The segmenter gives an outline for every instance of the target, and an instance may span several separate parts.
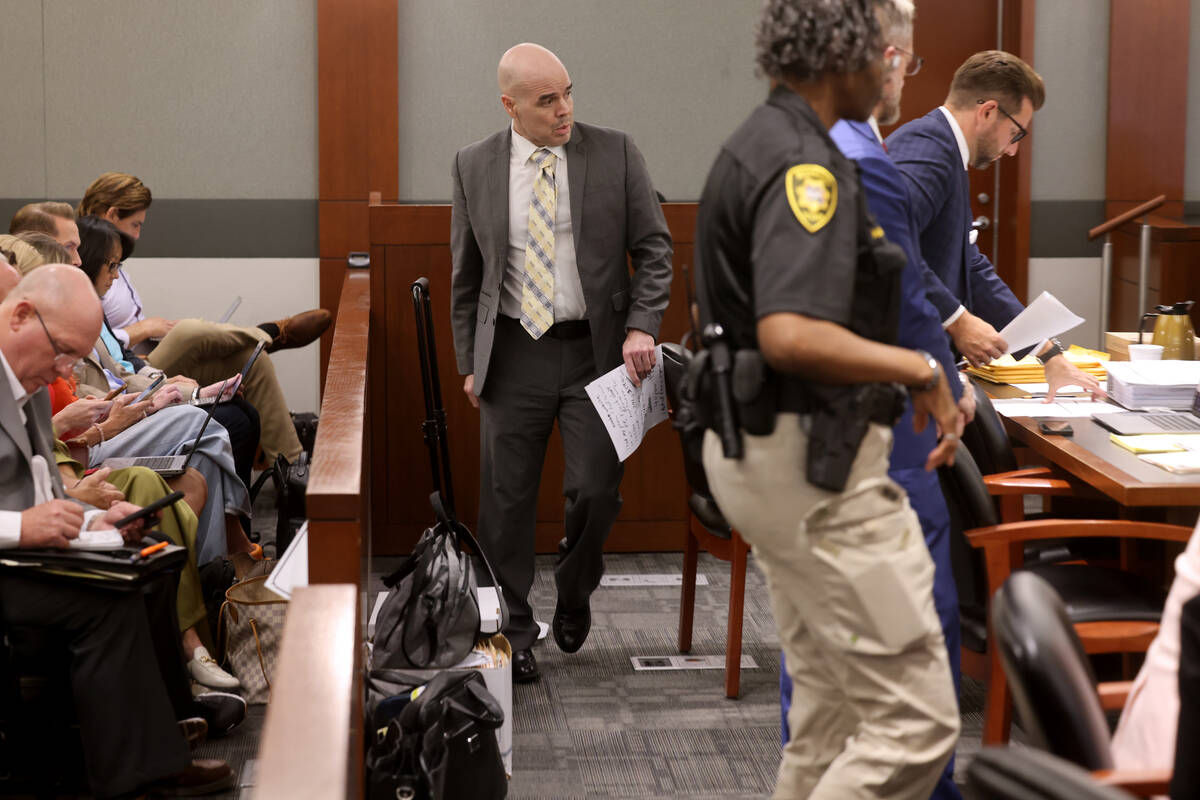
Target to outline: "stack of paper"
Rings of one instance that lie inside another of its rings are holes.
[[[1110,378],[1107,391],[1113,400],[1130,409],[1161,407],[1182,409],[1191,407],[1193,395],[1200,380],[1200,361],[1158,361],[1114,362],[1109,365]]]
[[[1200,472],[1200,453],[1192,451],[1142,455],[1140,459],[1173,473],[1180,474],[1190,474]]]
[[[966,370],[971,374],[995,383],[1042,383],[1046,381],[1044,369],[1032,354],[1018,361],[1010,355],[1004,355],[987,365],[980,367],[971,366]],[[1107,354],[1072,345],[1063,355],[1083,371],[1102,381],[1106,379]]]

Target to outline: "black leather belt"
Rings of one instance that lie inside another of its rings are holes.
[[[549,328],[544,335],[553,338],[563,340],[570,340],[582,338],[590,335],[590,325],[587,319],[581,320],[569,320],[556,323]],[[500,314],[500,319],[513,323],[520,324],[520,320]]]
[[[585,337],[590,335],[590,326],[587,319],[557,322],[547,330],[545,335],[562,340],[576,339]]]

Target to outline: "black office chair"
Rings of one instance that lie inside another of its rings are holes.
[[[975,418],[963,430],[962,439],[983,474],[991,474],[1015,471],[1019,467],[1011,442],[1000,418],[983,387],[975,383],[970,383],[963,391],[974,391],[976,402]]]
[[[749,546],[735,529],[727,522],[712,496],[699,454],[689,448],[681,437],[685,475],[689,488],[687,529],[685,539],[680,611],[679,649],[682,654],[691,651],[698,555],[700,547],[715,557],[731,564],[725,671],[725,694],[735,700],[739,695],[745,584]],[[691,360],[691,353],[679,344],[667,343],[662,345],[665,384],[672,415],[678,406],[681,387]]]
[[[1140,770],[1136,776],[1112,772],[1114,764],[1109,728],[1093,671],[1062,598],[1046,580],[1030,571],[1019,571],[1010,576],[993,598],[992,619],[997,646],[1012,692],[1013,702],[1020,714],[1023,728],[1035,746],[1092,772],[1103,772],[1106,782],[1124,786],[1140,796],[1166,793],[1169,775]]]
[[[1180,709],[1177,732],[1175,764],[1171,784],[1171,796],[1177,798],[1200,797],[1200,760],[1196,756],[1200,746],[1200,595],[1185,603],[1181,612],[1181,630],[1178,680]]]
[[[983,749],[975,756],[967,770],[967,796],[979,800],[1133,800],[1134,796],[1118,788],[1099,784],[1091,774],[1075,765],[1043,751],[1024,748],[989,747]]]
[[[1109,727],[1097,695],[1097,681],[1082,645],[1074,630],[1061,597],[1045,579],[1029,571],[1017,571],[1010,576],[992,600],[991,615],[995,637],[1016,708],[1020,713],[1023,729],[1036,746],[1089,770],[1113,769]]]
[[[976,409],[974,418],[963,430],[961,440],[971,454],[981,473],[987,477],[999,508],[1001,521],[1008,522],[1024,519],[1024,498],[1030,494],[1054,499],[1052,513],[1038,516],[1094,518],[1116,517],[1115,504],[1095,490],[1048,466],[1019,466],[1014,448],[1001,418],[984,389],[976,383],[966,389],[975,393]],[[1065,560],[1073,555],[1061,546],[1052,547],[1042,546],[1037,560]]]
[[[959,594],[963,647],[963,672],[987,683],[983,744],[1001,744],[1008,739],[1010,701],[999,656],[989,641],[987,609],[990,597],[1014,571],[1024,568],[1049,581],[1066,604],[1067,614],[1088,653],[1143,652],[1156,635],[1166,593],[1161,588],[1135,575],[1113,568],[1074,563],[1024,562],[1024,547],[1028,542],[1088,538],[1149,539],[1186,542],[1192,533],[1189,527],[1123,520],[1045,519],[1000,523],[988,486],[967,449],[960,442],[954,465],[939,467],[939,477],[950,514],[952,537],[952,565]]]

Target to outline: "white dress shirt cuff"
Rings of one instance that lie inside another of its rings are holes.
[[[20,540],[21,518],[21,512],[13,511],[0,511],[0,549],[6,549],[18,547]]]
[[[961,305],[946,319],[942,323],[943,329],[947,328],[955,322],[965,311],[965,307]]]

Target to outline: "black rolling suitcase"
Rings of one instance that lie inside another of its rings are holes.
[[[440,390],[428,279],[423,277],[412,284],[425,411],[422,429],[430,460],[434,490],[429,497],[437,522],[426,530],[403,563],[382,581],[392,590],[379,611],[372,654],[372,676],[398,677],[404,669],[444,669],[459,663],[481,638],[475,563],[497,588],[495,576],[476,539],[456,517],[444,410]],[[494,731],[503,723],[503,712],[477,673],[440,672],[426,687],[428,708],[416,717],[415,708],[426,705],[407,692],[369,705],[368,715],[377,738],[367,754],[368,797],[402,797],[426,800],[498,800],[506,795],[507,782]],[[462,687],[463,695],[441,699],[441,689],[451,684]],[[507,607],[498,589],[501,630],[507,622]],[[409,711],[389,720],[382,711],[409,707]],[[474,560],[462,551],[466,547],[474,553]]]

